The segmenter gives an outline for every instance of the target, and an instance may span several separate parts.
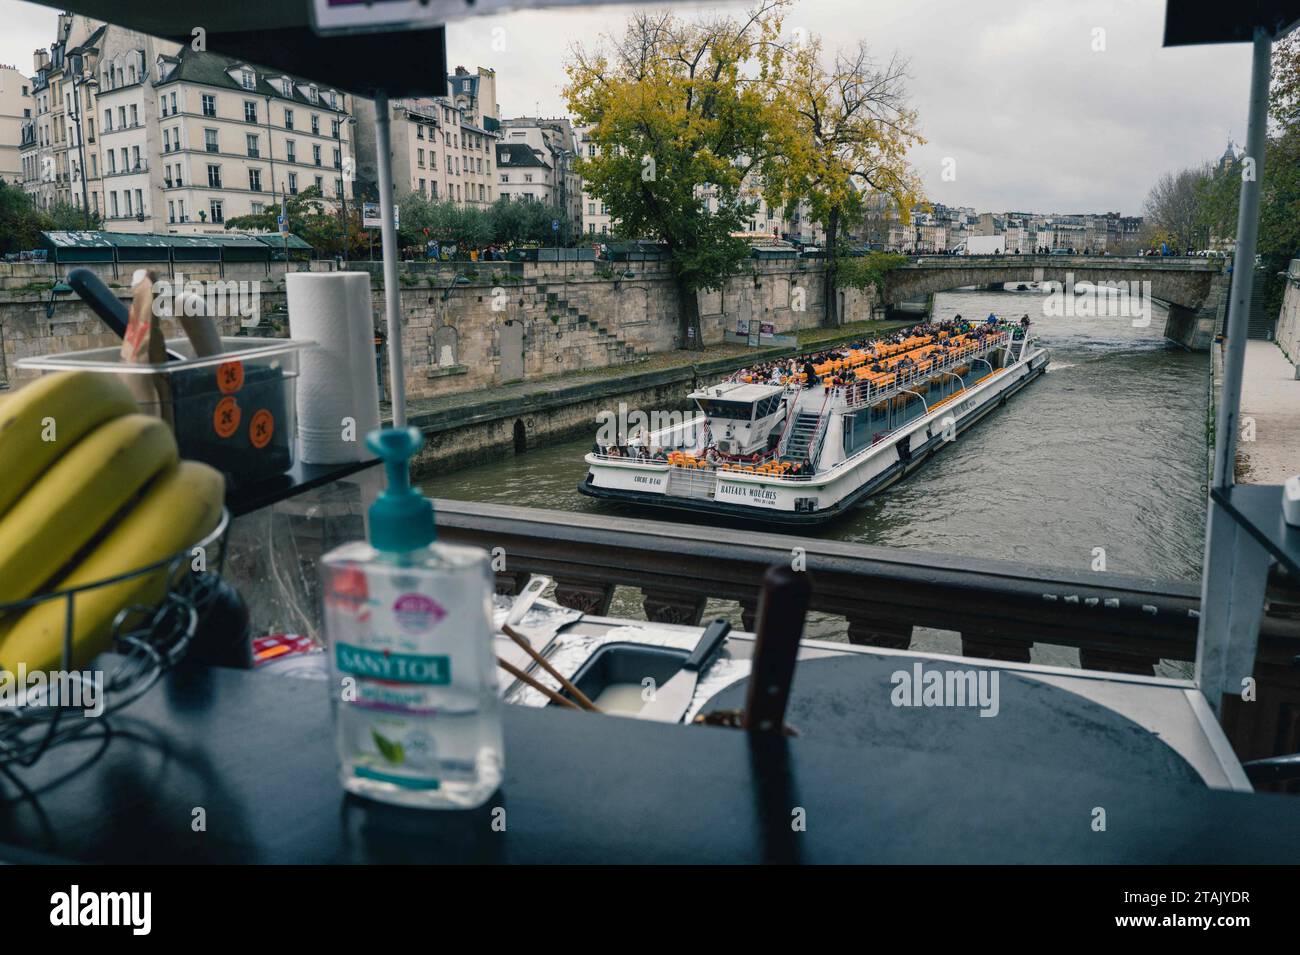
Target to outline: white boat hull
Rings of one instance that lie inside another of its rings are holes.
[[[776,477],[743,472],[680,468],[664,463],[586,455],[589,472],[578,488],[581,493],[595,498],[722,515],[763,522],[813,524],[830,520],[906,476],[1047,369],[1051,354],[1038,347],[1021,359],[948,402],[823,472],[807,478]]]

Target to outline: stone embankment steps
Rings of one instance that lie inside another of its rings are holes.
[[[597,353],[589,357],[600,359],[600,364],[620,364],[636,359],[638,352],[618,337],[616,333],[605,328],[596,321],[585,310],[581,291],[566,289],[564,295],[576,295],[579,299],[577,304],[557,292],[550,291],[546,285],[539,285],[534,299],[544,301],[549,317],[561,316],[556,326],[567,333],[591,332],[595,341],[581,341],[575,346]]]

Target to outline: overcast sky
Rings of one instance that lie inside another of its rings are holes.
[[[880,60],[898,52],[910,62],[909,88],[927,142],[910,156],[931,200],[989,211],[1116,211],[1137,215],[1152,181],[1164,171],[1220,156],[1230,134],[1238,143],[1244,138],[1249,62],[1249,44],[1162,49],[1164,2],[1150,0],[799,0],[787,18],[787,26],[820,35],[829,50],[865,39]],[[448,64],[496,68],[502,114],[564,114],[562,65],[572,40],[590,44],[623,24],[628,8],[613,5],[595,8],[524,12],[459,21],[448,28]],[[32,50],[53,39],[54,10],[19,0],[0,0],[0,60],[30,71]],[[684,17],[714,9],[743,13],[746,3],[674,4]],[[944,159],[954,159],[955,181],[943,180]],[[1105,50],[1094,52],[1101,30]]]

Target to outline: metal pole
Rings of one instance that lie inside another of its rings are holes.
[[[1267,554],[1212,496],[1208,503],[1195,676],[1195,682],[1220,719],[1225,695],[1241,693],[1243,682],[1253,674],[1268,563]],[[1254,174],[1242,183],[1227,325],[1222,388],[1216,415],[1216,436],[1212,487],[1222,492],[1234,484],[1234,469],[1250,302],[1253,289],[1261,181],[1263,175],[1272,39],[1264,28],[1255,28],[1246,155],[1254,164]]]
[[[406,426],[406,418],[403,355],[400,321],[400,293],[398,273],[398,252],[395,219],[390,136],[389,103],[387,93],[379,90],[374,97],[376,142],[381,224],[381,245],[383,261],[387,331],[387,345],[390,363],[390,399],[392,408],[393,426],[399,428]]]
[[[80,100],[80,89],[84,87],[86,83],[80,83],[74,78],[74,94],[73,101],[76,107],[75,117],[77,132],[81,182],[83,203],[83,216],[87,231],[91,228],[90,212],[87,191],[87,174],[85,166],[84,135],[82,125],[82,106]]]
[[[1261,185],[1264,169],[1266,125],[1271,58],[1271,38],[1265,30],[1257,27],[1254,43],[1246,151],[1246,159],[1254,161],[1254,176],[1242,182],[1227,324],[1222,393],[1216,416],[1216,442],[1212,486],[1223,489],[1232,485],[1238,420],[1250,305],[1254,281]]]

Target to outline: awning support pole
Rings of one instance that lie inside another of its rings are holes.
[[[1208,506],[1195,677],[1197,684],[1221,720],[1224,695],[1241,695],[1245,680],[1253,675],[1268,563],[1266,551],[1211,497]],[[1233,486],[1248,320],[1254,281],[1261,185],[1264,169],[1272,39],[1267,29],[1255,28],[1246,149],[1246,162],[1253,162],[1253,174],[1242,181],[1227,325],[1222,387],[1217,410],[1212,488],[1222,491]]]
[[[381,222],[381,245],[382,249],[390,380],[389,393],[392,409],[393,427],[406,427],[405,390],[403,352],[400,319],[400,290],[398,274],[398,253],[395,217],[390,134],[389,101],[386,92],[378,91],[374,97],[376,143]]]

